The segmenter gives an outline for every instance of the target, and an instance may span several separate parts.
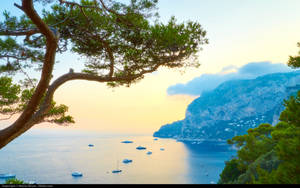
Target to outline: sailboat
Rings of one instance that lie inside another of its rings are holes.
[[[121,173],[123,171],[119,169],[119,161],[117,161],[117,169],[116,170],[112,170],[112,173]]]

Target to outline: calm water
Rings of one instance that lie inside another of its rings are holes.
[[[201,145],[186,144],[172,139],[159,139],[155,141],[152,136],[147,136],[105,135],[102,133],[93,133],[74,131],[65,132],[47,131],[42,131],[32,131],[18,138],[0,151],[0,173],[14,173],[18,179],[36,182],[42,184],[132,184],[144,183],[149,184],[157,183],[160,184],[207,184],[218,181],[220,173],[224,166],[224,161],[229,159],[235,153],[223,147],[215,148],[206,143]],[[83,177],[79,178],[75,178],[70,175],[75,171],[79,171],[83,173]],[[111,171],[119,168],[123,171],[119,174],[112,174]],[[123,164],[122,161],[127,158],[134,161],[128,164]],[[145,150],[136,150],[136,146],[140,145],[148,148]],[[131,144],[124,144],[120,142],[126,140],[135,141]],[[147,151],[152,151],[152,155],[147,155]],[[88,144],[94,144],[94,147],[88,147]],[[166,149],[163,151],[159,150],[162,148]],[[0,184],[4,181],[0,179]]]

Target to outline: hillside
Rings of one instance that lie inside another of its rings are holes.
[[[295,72],[283,73],[278,73],[261,76],[251,80],[233,80],[225,82],[213,90],[202,94],[202,96],[196,99],[187,107],[185,120],[183,120],[162,126],[158,131],[154,133],[154,137],[171,138],[175,138],[179,140],[226,140],[233,137],[233,136],[245,134],[248,129],[256,127],[262,123],[268,123],[275,125],[278,121],[280,113],[284,108],[283,101],[296,93],[300,88],[300,71],[293,71]]]

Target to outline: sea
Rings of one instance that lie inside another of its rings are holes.
[[[217,145],[214,143],[179,142],[174,139],[155,139],[151,134],[125,134],[107,133],[76,130],[63,131],[47,130],[33,130],[19,137],[0,150],[0,174],[10,173],[16,175],[16,178],[28,182],[34,182],[38,184],[214,184],[218,182],[219,176],[225,165],[225,161],[230,160],[237,152],[226,145]],[[78,172],[82,173],[83,177],[74,177],[70,174],[74,172]],[[124,158],[133,161],[127,164],[123,163]],[[135,149],[139,146],[145,147],[145,150],[141,150]],[[113,170],[121,170],[121,173],[112,173]],[[0,179],[0,183],[4,183],[6,179]],[[132,141],[132,143],[121,143],[124,141]],[[150,150],[151,155],[147,154]],[[89,146],[92,143],[93,147]]]

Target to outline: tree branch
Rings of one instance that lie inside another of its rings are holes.
[[[92,37],[99,41],[103,44],[105,48],[107,53],[108,53],[108,55],[110,62],[110,68],[109,77],[112,77],[114,73],[114,68],[115,62],[113,52],[108,42],[104,40],[104,39],[97,35]]]
[[[120,14],[113,10],[108,8],[103,1],[104,0],[99,0],[103,8],[107,11],[120,17],[125,15],[121,14]]]
[[[37,29],[23,30],[17,31],[19,30],[13,31],[9,30],[5,29],[6,30],[0,30],[0,36],[30,36],[36,34],[41,32]]]
[[[0,55],[0,58],[11,58],[19,60],[26,60],[27,58],[15,56],[13,55]]]
[[[59,0],[60,4],[64,4],[63,3],[68,5],[72,7],[75,6],[77,6],[85,17],[88,19],[89,19],[85,12],[83,8],[88,8],[99,9],[99,7],[95,6],[81,5],[75,2],[71,2],[63,0]]]
[[[53,98],[55,92],[60,86],[69,81],[76,80],[83,80],[99,82],[101,83],[108,82],[124,81],[125,80],[129,82],[134,80],[144,75],[144,74],[153,72],[157,70],[162,64],[158,64],[151,69],[142,71],[138,74],[129,76],[116,77],[104,76],[100,76],[82,73],[75,73],[71,71],[68,73],[56,79],[49,87],[46,94],[43,102],[39,110],[35,113],[34,118],[35,119],[42,119],[46,113],[50,110],[50,105]]]
[[[15,6],[21,10],[24,11],[23,7],[19,5],[16,3],[14,3],[14,7]]]

